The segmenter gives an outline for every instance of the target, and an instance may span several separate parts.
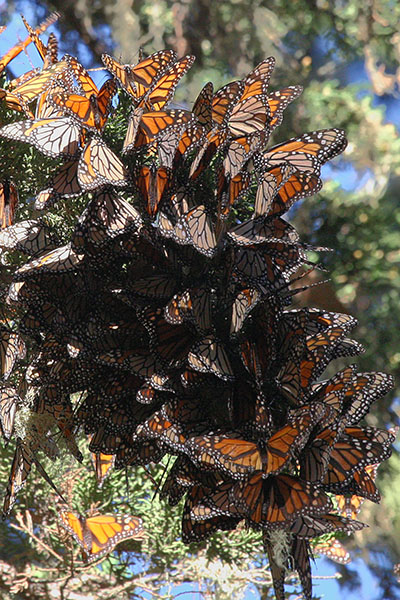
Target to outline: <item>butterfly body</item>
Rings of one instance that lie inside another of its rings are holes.
[[[91,563],[106,555],[113,549],[115,545],[127,538],[132,538],[141,539],[143,534],[142,521],[138,517],[119,515],[99,515],[86,518],[71,511],[63,510],[59,512],[59,517],[61,524],[74,538],[80,546],[82,548],[86,562]]]

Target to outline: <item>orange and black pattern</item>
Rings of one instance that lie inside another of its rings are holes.
[[[375,479],[377,465],[390,456],[395,432],[362,425],[371,405],[394,386],[390,374],[359,371],[353,363],[332,376],[332,361],[358,355],[364,348],[348,335],[357,322],[348,315],[311,308],[291,308],[292,284],[304,267],[315,269],[306,252],[326,250],[304,243],[285,215],[296,202],[318,192],[322,186],[321,167],[347,147],[345,132],[336,128],[311,131],[271,147],[269,136],[281,123],[288,106],[302,93],[301,85],[273,89],[274,57],[265,58],[245,77],[215,90],[210,81],[199,92],[191,109],[170,108],[174,92],[195,59],[165,49],[127,65],[103,54],[104,76],[100,88],[77,58],[67,55],[58,60],[55,37],[40,39],[49,22],[36,29],[27,24],[29,41],[17,45],[0,60],[2,69],[32,40],[44,66],[6,84],[0,95],[11,121],[0,128],[0,136],[59,161],[53,173],[35,199],[35,210],[45,213],[59,202],[73,202],[83,209],[69,236],[56,228],[61,219],[19,219],[18,194],[14,179],[5,175],[0,184],[0,250],[20,255],[9,281],[4,284],[5,312],[1,322],[0,385],[0,430],[6,443],[13,443],[15,418],[21,408],[46,415],[73,456],[82,459],[75,437],[79,428],[86,434],[98,485],[108,489],[107,478],[115,470],[158,462],[167,454],[177,457],[159,492],[175,506],[183,496],[182,539],[189,543],[207,539],[214,531],[235,529],[240,522],[262,532],[278,600],[284,600],[285,567],[298,570],[305,600],[312,599],[311,548],[345,564],[350,556],[334,537],[337,532],[353,533],[364,525],[355,519],[364,500],[380,501]],[[103,558],[120,540],[142,538],[141,520],[131,515],[79,515],[66,506],[59,514],[62,525],[79,545],[87,562]],[[29,441],[18,439],[2,512],[8,515],[41,449],[50,452],[48,431],[29,431]],[[116,114],[125,137],[109,148],[109,126]],[[326,533],[332,535],[330,542],[317,543]],[[70,399],[75,393],[80,399],[74,407]],[[277,558],[276,539],[283,549]],[[328,366],[330,379],[321,379]],[[38,398],[32,407],[27,397]]]

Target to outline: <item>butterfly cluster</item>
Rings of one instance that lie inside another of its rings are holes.
[[[8,514],[40,451],[56,456],[55,429],[59,431],[72,455],[82,460],[75,438],[79,430],[86,434],[100,484],[111,470],[159,462],[166,454],[177,457],[158,493],[173,506],[185,497],[182,519],[182,539],[187,543],[205,540],[216,530],[234,530],[240,522],[262,533],[278,600],[284,599],[284,579],[287,568],[298,570],[306,600],[311,598],[310,540],[328,533],[356,531],[364,526],[356,518],[356,498],[379,501],[372,468],[390,456],[395,433],[360,424],[372,405],[394,385],[391,376],[377,372],[361,373],[351,364],[328,379],[320,379],[333,359],[359,355],[363,346],[347,336],[357,323],[351,316],[313,308],[291,309],[292,282],[317,266],[308,259],[308,250],[323,251],[302,242],[296,230],[282,217],[296,201],[321,190],[320,166],[343,151],[347,142],[342,129],[316,130],[271,147],[268,138],[282,120],[285,108],[303,91],[299,85],[271,91],[269,85],[275,62],[270,56],[243,78],[214,91],[212,83],[206,83],[191,109],[168,108],[177,85],[194,61],[193,55],[180,59],[170,50],[159,51],[130,66],[103,54],[104,69],[111,75],[99,89],[77,58],[67,55],[59,61],[53,37],[46,46],[27,23],[28,32],[43,59],[43,68],[8,84],[2,92],[3,102],[24,119],[0,127],[0,137],[32,145],[38,152],[62,162],[35,201],[35,209],[44,213],[61,199],[84,199],[86,206],[66,240],[41,219],[12,222],[17,193],[4,181],[0,249],[28,256],[15,271],[5,297],[15,325],[2,325],[1,388],[1,423],[4,439],[11,440],[16,413],[28,413],[24,437],[19,437],[3,509]],[[122,149],[107,142],[107,119],[113,120],[113,102],[118,90],[130,107]],[[68,511],[63,523],[81,544],[89,524]],[[18,387],[9,385],[15,373],[20,376]],[[31,352],[21,368],[26,342]],[[104,552],[85,546],[87,556]],[[135,528],[127,523],[127,536]]]

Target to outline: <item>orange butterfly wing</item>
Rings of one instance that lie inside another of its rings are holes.
[[[157,214],[158,207],[164,193],[168,187],[170,182],[170,173],[169,169],[162,167],[156,168],[154,164],[150,167],[144,166],[140,169],[137,180],[139,189],[141,190],[142,194],[146,201],[146,210],[151,217],[153,217]]]
[[[155,84],[149,91],[144,98],[143,103],[149,110],[156,111],[160,111],[169,102],[173,95],[179,81],[192,65],[196,57],[189,55],[173,64],[173,65]]]
[[[141,98],[154,83],[160,78],[172,61],[176,61],[176,52],[169,50],[165,50],[154,53],[140,62],[132,68],[132,75],[136,85],[136,94],[138,98]]]
[[[31,36],[28,36],[25,40],[17,44],[6,53],[0,60],[0,73],[4,70],[6,66],[32,42]],[[37,35],[45,31],[49,26],[53,24],[57,21],[59,17],[59,13],[54,12],[34,30]]]
[[[59,516],[62,526],[73,536],[84,552],[85,560],[89,563],[94,561],[106,555],[120,542],[128,538],[142,539],[143,535],[142,521],[139,517],[119,515],[99,515],[86,518],[68,510],[61,510]]]

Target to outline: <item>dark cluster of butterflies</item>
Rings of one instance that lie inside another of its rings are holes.
[[[212,83],[205,84],[191,110],[167,108],[179,81],[193,63],[194,56],[178,59],[173,51],[163,50],[129,66],[103,54],[104,67],[112,76],[99,88],[76,58],[66,55],[59,61],[55,37],[51,35],[46,46],[27,23],[29,35],[43,59],[43,68],[10,82],[2,94],[7,106],[25,118],[0,128],[0,137],[33,145],[41,154],[62,159],[61,166],[35,200],[35,209],[45,211],[60,199],[87,198],[87,204],[66,244],[60,245],[58,233],[40,219],[12,223],[17,195],[12,183],[3,182],[1,250],[28,255],[28,261],[16,269],[5,299],[18,327],[2,326],[1,426],[5,441],[11,440],[15,415],[28,412],[24,437],[19,437],[4,504],[4,514],[8,514],[40,451],[55,456],[54,428],[59,431],[69,451],[81,461],[75,437],[79,429],[87,435],[100,485],[111,470],[159,462],[166,454],[177,457],[158,492],[174,506],[185,496],[181,536],[186,543],[206,540],[215,530],[234,530],[241,522],[262,533],[278,600],[283,600],[286,568],[298,570],[305,599],[311,599],[310,540],[325,534],[360,530],[364,525],[355,519],[362,500],[380,501],[374,481],[377,465],[389,456],[396,433],[359,424],[374,403],[393,386],[392,377],[381,372],[361,373],[351,364],[329,379],[320,379],[331,360],[359,354],[363,347],[347,335],[357,323],[351,316],[315,309],[293,309],[291,282],[316,266],[306,258],[311,246],[301,242],[295,229],[282,217],[295,202],[321,189],[320,166],[343,151],[347,141],[343,130],[331,129],[310,132],[268,148],[269,135],[281,123],[285,107],[302,93],[301,86],[290,86],[273,92],[268,88],[275,60],[265,59],[245,77],[214,91]],[[81,517],[66,509],[61,515],[65,526],[81,544],[89,561],[105,554],[118,540],[138,533],[133,517]],[[106,143],[108,119],[118,87],[131,104],[121,156]],[[336,539],[320,548],[345,563],[349,556]],[[94,520],[111,519],[116,529],[108,536],[96,535]],[[29,362],[23,360],[26,340],[30,343]],[[18,376],[18,387],[9,385]]]

